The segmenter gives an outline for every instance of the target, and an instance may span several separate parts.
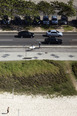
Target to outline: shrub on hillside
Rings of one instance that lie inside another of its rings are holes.
[[[76,77],[77,79],[77,62],[76,62],[72,64],[72,70],[74,73],[74,74]]]

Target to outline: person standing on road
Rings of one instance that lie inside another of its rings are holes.
[[[39,47],[40,49],[41,42],[39,42]]]

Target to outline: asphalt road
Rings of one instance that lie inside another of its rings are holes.
[[[0,46],[7,45],[33,45],[31,44],[36,45],[38,45],[39,41],[43,42],[45,38],[47,38],[45,35],[45,33],[35,33],[35,37],[33,38],[22,38],[14,37],[18,34],[16,33],[11,33],[7,32],[9,33],[2,33],[4,32],[0,33]],[[63,43],[60,45],[74,45],[72,46],[77,45],[77,32],[67,32],[63,33],[65,35],[62,37],[56,37],[62,39]]]

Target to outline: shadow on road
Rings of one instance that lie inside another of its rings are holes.
[[[49,37],[46,35],[41,35],[44,37]]]

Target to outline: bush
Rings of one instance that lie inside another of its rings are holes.
[[[76,78],[77,80],[77,62],[76,62],[72,64],[72,71],[73,71]]]

